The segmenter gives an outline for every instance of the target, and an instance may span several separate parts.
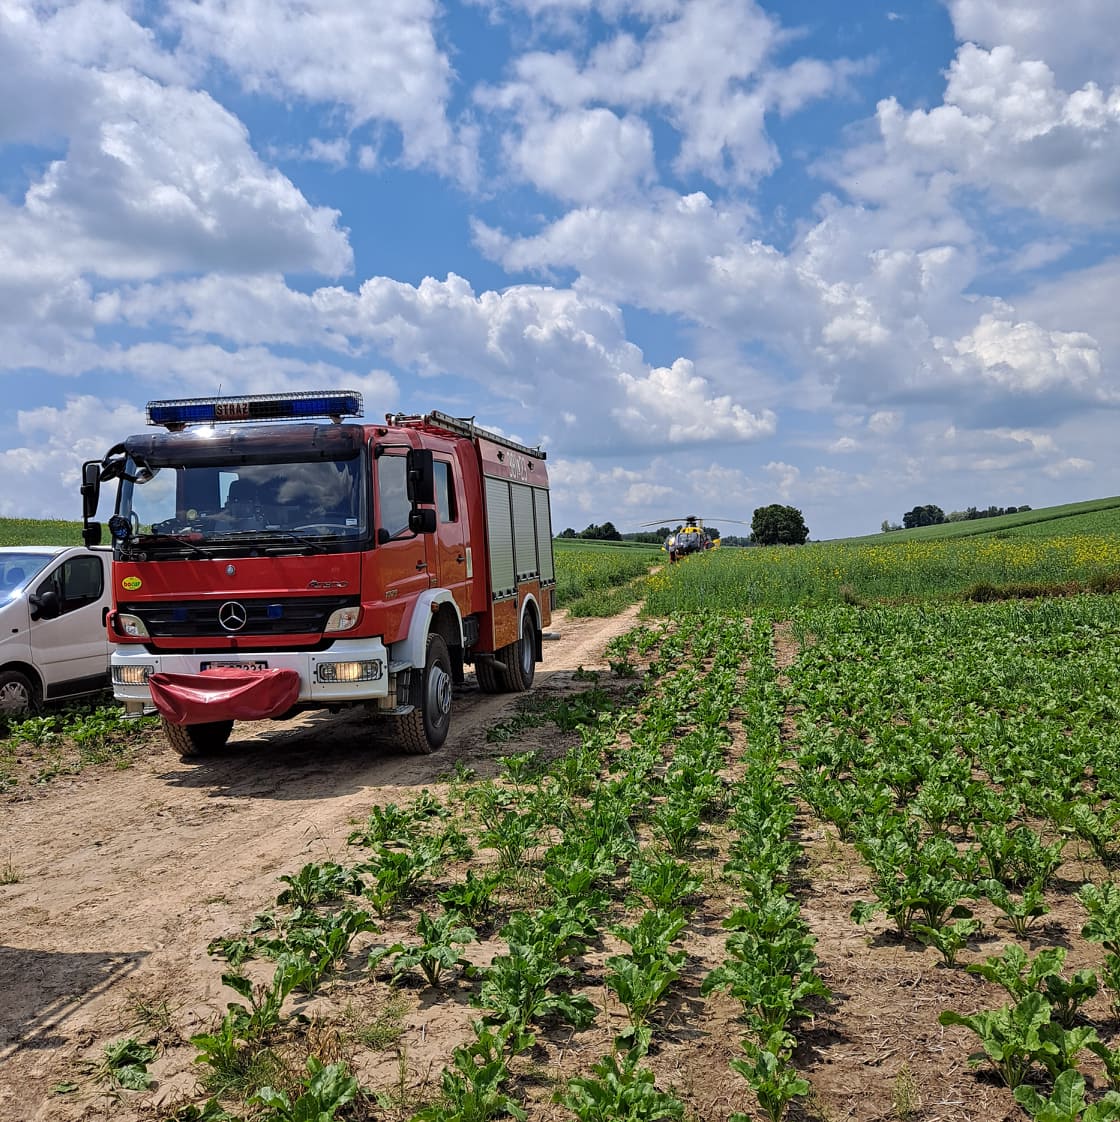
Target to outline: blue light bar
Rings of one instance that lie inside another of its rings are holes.
[[[179,429],[191,424],[274,421],[323,417],[338,419],[345,417],[361,417],[363,413],[362,395],[355,391],[316,391],[285,394],[244,395],[236,397],[196,398],[148,402],[146,413],[147,424]]]

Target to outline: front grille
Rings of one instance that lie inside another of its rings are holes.
[[[149,602],[119,605],[120,612],[138,616],[143,622],[152,638],[174,638],[321,634],[330,615],[340,608],[357,605],[357,597],[319,597],[264,599],[232,598],[201,601]],[[244,627],[232,631],[222,627],[218,617],[219,609],[230,600],[240,604],[247,617]]]

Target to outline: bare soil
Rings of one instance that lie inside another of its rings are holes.
[[[406,757],[359,715],[307,715],[293,722],[238,725],[227,752],[195,762],[181,763],[156,734],[127,770],[100,767],[4,798],[1,856],[14,883],[0,884],[0,1122],[83,1122],[171,1117],[177,1105],[200,1098],[192,1035],[212,1028],[235,995],[220,982],[227,965],[206,952],[214,937],[241,932],[278,894],[278,878],[312,860],[348,862],[347,836],[375,805],[406,802],[426,787],[442,798],[457,767],[494,777],[504,754],[534,748],[558,753],[566,747],[555,728],[500,745],[487,742],[486,731],[515,712],[519,698],[481,694],[471,681],[456,697],[451,736],[440,753]],[[794,889],[818,945],[822,975],[835,994],[800,1031],[795,1062],[814,1086],[810,1098],[789,1108],[792,1122],[905,1119],[999,1122],[1024,1117],[1004,1086],[967,1066],[976,1037],[936,1020],[945,1007],[967,1012],[1005,1004],[1004,992],[963,971],[963,964],[999,952],[1003,942],[986,914],[987,937],[962,952],[957,969],[942,967],[935,951],[895,939],[884,922],[857,928],[848,916],[854,900],[871,898],[865,868],[833,831],[806,815],[797,822],[806,857]],[[438,1000],[418,985],[395,990],[357,968],[301,1007],[323,1059],[346,1058],[361,1081],[384,1096],[374,1116],[396,1122],[438,1094],[439,1073],[478,1015],[454,980]],[[700,983],[722,956],[722,921],[733,901],[720,899],[720,855],[713,849],[695,860],[711,890],[690,924],[688,970],[674,989],[649,1060],[661,1085],[685,1100],[690,1122],[715,1122],[757,1106],[727,1061],[741,1055],[737,1004],[718,994],[701,999]],[[625,1024],[625,1013],[601,982],[602,963],[617,947],[608,938],[581,961],[589,997],[604,1013],[587,1032],[547,1032],[516,1089],[535,1122],[573,1117],[552,1099],[558,1080],[590,1069]],[[534,691],[561,695],[586,688],[578,669],[605,670],[604,646],[635,623],[635,609],[609,620],[556,618]],[[159,1043],[150,1091],[109,1093],[93,1072],[106,1044],[126,1035]],[[1099,964],[1099,953],[1076,938],[1082,919],[1068,892],[1088,874],[1072,861],[1034,946],[1069,945],[1067,972]],[[406,928],[389,920],[363,944],[401,939]],[[485,962],[499,944],[492,938],[469,949],[472,960]],[[1087,1009],[1095,1025],[1107,1024],[1107,1002],[1100,996]],[[778,636],[779,666],[793,656],[788,637]]]
[[[515,748],[487,743],[486,730],[515,711],[519,695],[484,695],[471,683],[455,697],[451,735],[438,754],[402,756],[379,726],[355,715],[307,714],[288,723],[239,723],[225,753],[183,763],[158,736],[127,770],[94,769],[7,797],[0,807],[3,822],[1,856],[16,883],[0,885],[0,1115],[3,1122],[94,1117],[129,1118],[136,1095],[114,1105],[87,1096],[82,1064],[98,1060],[105,1044],[130,1034],[143,1038],[146,1026],[136,1021],[168,1016],[181,1042],[209,1027],[234,996],[219,980],[225,964],[208,956],[207,944],[218,935],[239,931],[277,895],[277,876],[295,872],[307,861],[346,860],[347,834],[378,804],[407,801],[426,786],[438,795],[458,763],[484,777],[498,773],[497,759]],[[570,619],[558,612],[533,689],[540,694],[586,688],[572,678],[579,667],[606,669],[602,652],[610,638],[634,626],[636,609],[609,619]],[[155,1071],[175,1059],[183,1070],[162,1080],[154,1101],[168,1101],[194,1083],[189,1045],[166,1059]],[[74,1083],[78,1091],[52,1091]]]

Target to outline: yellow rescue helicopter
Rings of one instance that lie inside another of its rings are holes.
[[[662,549],[668,553],[670,563],[674,563],[686,556],[711,550],[720,546],[720,538],[713,535],[704,525],[704,520],[701,516],[689,515],[674,519],[666,519],[645,524],[649,526],[664,526],[667,522],[678,521],[678,527],[669,534],[662,545]],[[718,521],[742,524],[733,519],[718,519]]]

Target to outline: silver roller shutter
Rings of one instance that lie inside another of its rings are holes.
[[[534,490],[534,501],[539,564],[541,581],[547,583],[555,579],[554,563],[553,558],[549,491],[540,488]]]
[[[511,484],[514,540],[514,552],[518,582],[538,578],[538,565],[536,544],[533,499],[533,489],[526,484]]]
[[[487,477],[485,481],[485,491],[491,587],[494,598],[502,598],[516,594],[516,583],[514,567],[513,526],[510,503],[510,484],[504,480]]]

